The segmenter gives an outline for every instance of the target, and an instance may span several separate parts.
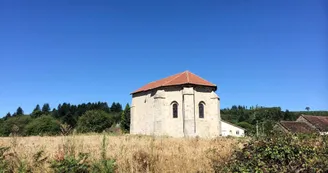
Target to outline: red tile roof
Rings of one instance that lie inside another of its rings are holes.
[[[132,93],[132,94],[136,93],[150,90],[161,87],[166,86],[173,86],[186,84],[190,84],[197,85],[215,87],[216,89],[216,85],[211,83],[192,73],[188,71],[184,71],[184,72],[167,77],[163,79],[159,80],[149,83],[146,85],[133,92]]]
[[[288,121],[281,121],[280,124],[289,131],[293,133],[313,133],[317,131],[304,122]]]
[[[302,116],[310,123],[314,126],[319,130],[322,132],[327,132],[328,130],[328,116],[320,116],[304,115],[300,115]]]

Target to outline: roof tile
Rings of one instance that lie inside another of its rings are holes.
[[[150,90],[161,87],[166,86],[173,86],[186,84],[190,84],[206,86],[216,87],[216,85],[211,83],[200,77],[188,71],[184,71],[184,72],[173,75],[153,82],[149,83],[146,85],[133,92],[132,94],[136,93]]]
[[[315,129],[312,128],[307,124],[303,122],[289,121],[282,121],[279,123],[289,131],[293,133],[311,133],[316,132]]]
[[[323,132],[327,132],[328,130],[328,116],[318,116],[306,115],[302,115],[305,119],[318,129]]]

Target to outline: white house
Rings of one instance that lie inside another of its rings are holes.
[[[245,136],[245,129],[244,129],[233,124],[225,121],[221,120],[221,132],[222,136],[230,136],[241,137]]]
[[[217,90],[217,86],[188,71],[187,71],[159,80],[150,83],[133,92],[132,94],[131,115],[130,133],[133,134],[158,135],[164,135],[176,137],[193,137],[197,136],[202,137],[213,137],[220,136],[221,132],[220,105],[220,100],[218,96],[215,92]]]

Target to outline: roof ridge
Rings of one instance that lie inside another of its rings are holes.
[[[216,86],[216,85],[209,81],[205,79],[194,73],[190,72],[191,74],[199,78],[204,81]]]
[[[172,82],[172,81],[181,76],[184,72],[180,73],[175,75],[178,75],[176,76],[170,80],[166,82],[163,84],[162,85],[162,86],[167,84],[168,83]],[[173,74],[173,76],[174,76],[174,75]]]
[[[293,121],[282,120],[282,121],[279,122],[286,122],[299,123],[303,123],[305,122]]]

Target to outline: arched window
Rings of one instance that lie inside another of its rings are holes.
[[[178,118],[178,103],[174,101],[174,102],[171,103],[172,107],[172,112],[173,118]]]
[[[200,102],[198,106],[199,108],[199,118],[204,118],[204,107],[205,103],[204,102]]]

